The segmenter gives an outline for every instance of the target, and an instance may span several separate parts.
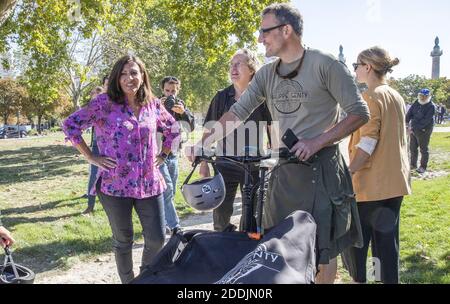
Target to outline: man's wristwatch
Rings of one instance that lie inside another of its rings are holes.
[[[159,157],[163,159],[163,160],[167,159],[168,156],[169,155],[163,152],[162,152],[157,156]]]

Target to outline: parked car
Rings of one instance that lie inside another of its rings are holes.
[[[4,125],[6,126],[0,127],[0,139],[13,138],[17,138],[26,137],[27,135],[27,126],[8,125]]]

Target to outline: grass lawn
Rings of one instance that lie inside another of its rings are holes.
[[[45,137],[36,137],[19,140],[0,140],[0,208],[4,226],[12,231],[17,242],[14,247],[16,254],[23,264],[32,266],[33,270],[37,273],[59,267],[67,267],[77,260],[111,251],[111,233],[107,218],[100,203],[97,201],[94,214],[88,217],[82,216],[81,212],[87,207],[87,200],[81,197],[86,193],[88,177],[88,164],[78,152],[69,145],[64,145],[63,133],[53,133]],[[176,196],[176,206],[180,216],[184,215],[193,211],[183,201],[179,190]],[[136,239],[140,238],[142,233],[136,213],[134,217]],[[188,164],[181,164],[180,181],[184,180],[188,172],[187,168]]]
[[[31,267],[37,273],[57,268],[70,267],[73,263],[93,256],[111,251],[111,234],[106,216],[100,204],[96,204],[96,211],[90,218],[80,215],[87,205],[86,200],[80,197],[86,192],[88,174],[88,164],[73,147],[64,144],[62,133],[54,133],[46,137],[40,137],[18,140],[0,140],[0,208],[4,225],[12,231],[17,242],[14,247],[16,260]],[[405,199],[401,213],[401,275],[403,283],[450,283],[450,176],[429,180],[413,180],[413,194]],[[431,162],[430,169],[450,172],[450,133],[434,133],[431,143]],[[176,206],[181,216],[193,212],[182,200],[180,190],[176,196]],[[179,186],[191,169],[186,160],[181,160],[180,165]],[[136,239],[141,237],[141,232],[136,215],[134,217]],[[349,279],[345,272],[341,271],[341,279],[346,283]]]

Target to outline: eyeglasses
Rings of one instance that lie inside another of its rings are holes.
[[[279,72],[279,67],[281,63],[281,61],[280,59],[276,67],[276,74],[280,77],[284,79],[291,79],[296,77],[300,71],[302,65],[305,57],[306,55],[306,49],[305,49],[302,57],[298,65],[293,71],[286,75],[281,75]]]
[[[356,71],[360,65],[363,66],[368,64],[362,63],[353,63],[352,65],[354,69],[355,73]]]
[[[279,24],[281,25],[277,25],[269,28],[264,28],[266,29],[260,28],[259,30],[259,34],[262,35],[269,32],[273,30],[281,27],[286,25],[288,24]]]
[[[241,66],[248,65],[247,63],[238,61],[239,62],[231,63],[229,64],[229,68],[230,70],[234,68],[239,68]]]

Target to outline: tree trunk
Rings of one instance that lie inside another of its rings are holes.
[[[0,3],[0,25],[8,18],[10,14],[13,10],[16,4],[17,0],[2,0]]]
[[[38,115],[38,123],[37,128],[38,126],[37,131],[38,129],[38,134],[41,134],[42,132],[41,124],[42,116],[44,115]]]

